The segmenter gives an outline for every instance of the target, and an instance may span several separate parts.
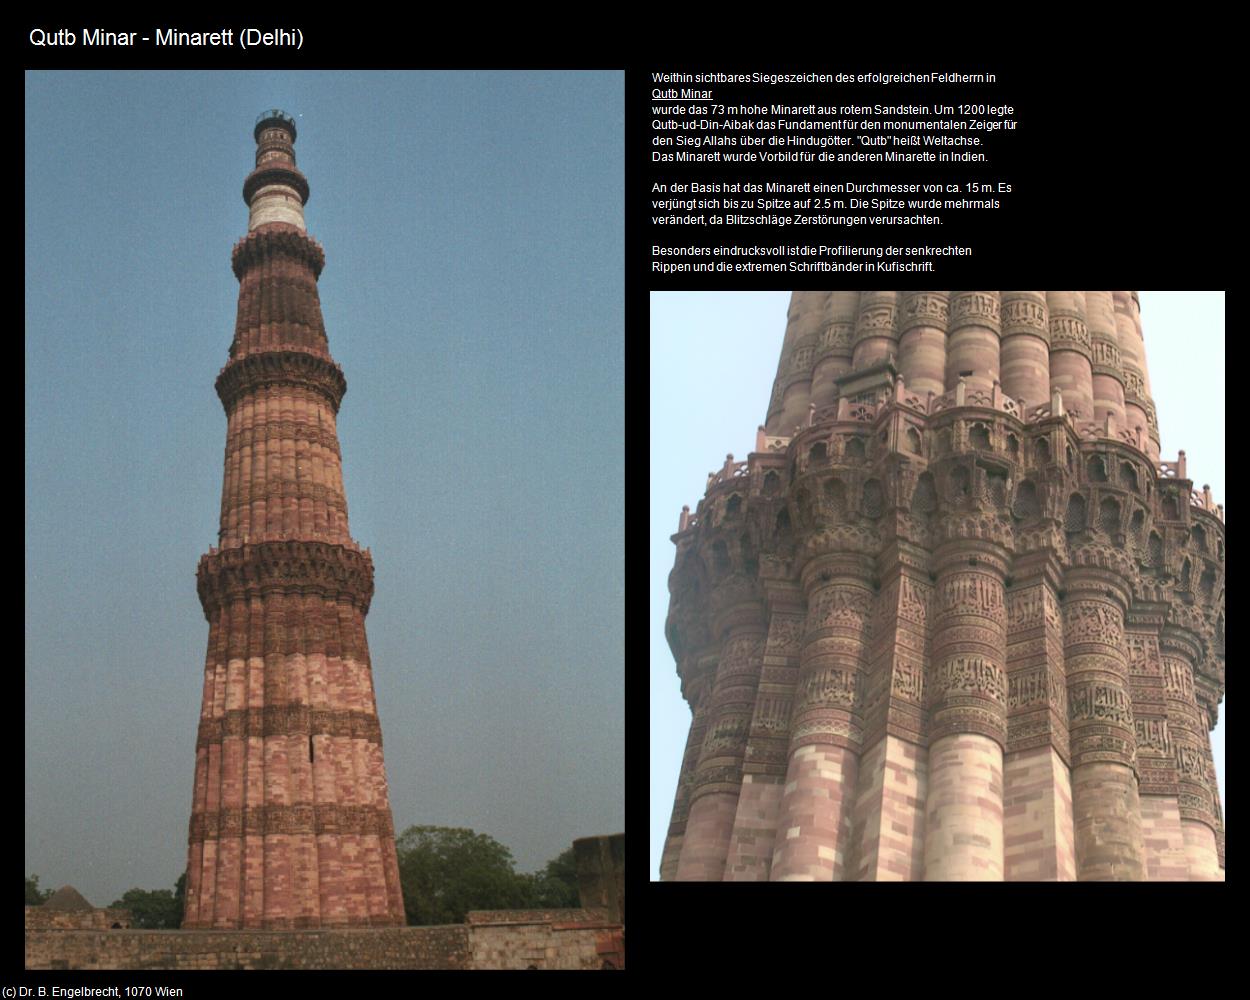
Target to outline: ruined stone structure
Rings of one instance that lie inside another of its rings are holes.
[[[25,907],[25,924],[28,930],[96,930],[125,929],[130,927],[133,919],[130,910],[123,908],[96,908],[71,886],[62,886],[40,905]]]
[[[1161,461],[1136,292],[892,292],[794,292],[771,403],[753,453],[711,475],[698,510],[680,515],[666,632],[693,715],[661,869],[665,880],[1223,880],[1225,837],[1208,736],[1224,692],[1224,516],[1206,488],[1194,489],[1184,459]]]
[[[445,926],[293,929],[280,931],[244,929],[159,931],[131,929],[131,913],[123,909],[96,910],[71,887],[62,888],[41,906],[25,907],[25,968],[58,970],[141,969],[181,970],[256,969],[550,969],[615,970],[626,968],[624,914],[624,834],[577,839],[574,843],[580,906],[575,908],[468,912],[465,924]]]
[[[310,928],[403,925],[404,912],[364,620],[374,588],[371,556],[350,538],[335,419],[346,387],[342,371],[330,356],[316,287],[324,252],[305,232],[303,209],[310,187],[294,161],[295,123],[277,110],[263,113],[255,124],[256,166],[242,186],[250,211],[248,235],[233,247],[233,269],[240,286],[236,328],[227,363],[215,383],[228,419],[219,539],[198,564],[198,592],[210,628],[196,756],[184,928]]]

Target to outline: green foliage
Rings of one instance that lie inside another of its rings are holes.
[[[397,840],[400,876],[408,925],[459,924],[470,910],[525,908],[528,904],[527,877],[516,874],[510,850],[492,838],[468,829],[427,826],[415,826],[407,829]]]
[[[130,910],[133,916],[132,927],[146,929],[179,929],[183,915],[185,882],[185,872],[178,880],[174,891],[166,889],[150,891],[135,888],[127,891],[121,899],[110,904],[111,908],[122,908]]]
[[[574,908],[580,905],[573,848],[571,847],[556,858],[549,861],[543,870],[527,877],[530,901],[527,905],[533,908]]]
[[[42,905],[52,894],[52,890],[40,891],[38,887],[39,876],[35,875],[25,876],[25,905],[30,906]]]

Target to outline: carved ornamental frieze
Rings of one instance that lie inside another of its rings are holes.
[[[731,608],[753,601],[769,606],[749,653],[719,651],[720,672],[749,678],[731,699],[692,700],[705,781],[728,793],[744,774],[782,784],[791,819],[836,795],[831,774],[859,774],[858,796],[883,773],[907,786],[882,800],[924,809],[924,775],[937,740],[978,735],[960,748],[983,774],[1017,765],[1028,781],[1054,778],[1056,801],[1068,799],[1079,877],[1128,877],[1143,870],[1140,844],[1167,840],[1152,824],[1168,816],[1210,825],[1223,863],[1223,828],[1207,734],[1217,716],[1225,681],[1225,534],[1222,508],[1189,478],[1185,462],[1159,459],[1156,411],[1148,393],[1136,298],[1131,292],[797,292],[768,418],[753,453],[711,474],[702,503],[681,515],[667,634],[684,680],[698,675],[692,645],[724,643]],[[796,819],[799,842],[784,849],[786,877],[806,877],[830,859],[796,860],[812,847],[806,819]],[[882,841],[835,864],[881,864]],[[1018,840],[1004,848],[1027,872],[1031,841]],[[917,859],[895,855],[883,872],[916,874]],[[860,811],[849,822],[856,837],[879,816]],[[689,777],[680,784],[674,814],[685,815]],[[752,813],[765,837],[788,835]],[[1176,871],[1175,856],[1150,870]]]

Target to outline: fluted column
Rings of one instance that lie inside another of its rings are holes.
[[[1215,880],[1225,881],[1225,834],[1218,778],[1215,768],[1210,733],[1214,726],[1211,715],[1204,709],[1202,721],[1207,730],[1204,747],[1208,785],[1211,791],[1215,824],[1217,858],[1218,868]],[[1214,696],[1218,705],[1218,691]]]
[[[1077,291],[1055,292],[1047,292],[1047,305],[1050,329],[1050,389],[1059,389],[1062,393],[1064,410],[1074,416],[1078,423],[1091,423],[1094,418],[1090,339],[1086,319],[1085,293]]]
[[[1061,608],[1056,592],[1062,572],[1051,550],[1043,549],[1017,556],[1012,569],[1014,578],[1008,592],[1008,738],[1004,766],[1004,799],[1005,878],[1009,881],[1074,880],[1076,875],[1070,768],[1070,752]]]
[[[1003,749],[1006,739],[1006,617],[1004,597],[1005,553],[992,543],[962,538],[945,544],[935,553],[934,564],[938,577],[934,595],[931,670],[928,684],[930,713],[929,782],[925,824],[925,881],[1002,881],[1004,874],[1003,807]]]
[[[766,425],[768,434],[790,436],[797,426],[806,422],[811,396],[812,371],[817,349],[829,309],[829,292],[793,292],[786,333]]]
[[[812,378],[810,402],[819,408],[836,402],[838,392],[836,379],[852,368],[853,344],[861,294],[873,293],[835,291],[829,293],[825,323],[821,332],[816,354],[816,362]]]
[[[900,321],[899,364],[908,390],[924,397],[928,392],[937,396],[945,392],[947,344],[947,332],[950,316],[950,292],[913,292],[903,292]]]
[[[1212,788],[1209,783],[1206,763],[1208,738],[1195,687],[1194,666],[1201,656],[1200,638],[1183,626],[1168,624],[1163,629],[1160,639],[1169,727],[1171,733],[1179,782],[1179,809],[1190,880],[1217,880],[1220,874],[1216,836],[1217,830]]]
[[[692,711],[692,717],[681,765],[669,827],[662,855],[660,873],[662,882],[675,880],[688,817],[691,791],[700,750],[705,736],[709,712],[708,683],[705,676],[687,680],[684,686],[686,697]]]
[[[1118,574],[1092,566],[1077,566],[1070,569],[1065,580],[1064,638],[1071,734],[1073,806],[1078,879],[1085,880],[1140,880],[1144,878],[1142,823],[1136,768],[1135,737],[1130,698],[1123,616],[1130,599]]]
[[[1108,416],[1112,419],[1113,433],[1125,428],[1125,408],[1124,375],[1112,292],[1107,291],[1086,291],[1087,323],[1091,341],[1092,387],[1095,421],[1103,427]]]
[[[858,314],[855,331],[852,368],[859,370],[898,354],[898,310],[900,293],[888,291],[866,291],[860,293]]]
[[[1042,405],[1050,398],[1049,350],[1049,324],[1045,291],[1003,291],[1002,299],[1001,381],[1003,393],[1014,399],[1023,399],[1028,407]]]
[[[742,779],[742,764],[761,669],[766,622],[762,607],[755,601],[735,606],[716,622],[713,633],[725,635],[713,680],[710,716],[694,778],[690,809],[676,875],[680,881],[720,881],[723,877]]]
[[[743,776],[724,876],[725,881],[769,881],[787,767],[790,724],[804,627],[803,596],[799,587],[788,584],[770,585],[769,605],[771,611],[761,673],[743,766]]]
[[[1154,406],[1149,386],[1148,368],[1142,334],[1137,292],[1117,291],[1112,293],[1116,319],[1116,326],[1124,376],[1125,414],[1126,424],[1134,430],[1140,429],[1143,447],[1155,463],[1159,460],[1159,435]]]
[[[1164,670],[1160,650],[1159,630],[1167,609],[1166,605],[1136,605],[1130,608],[1126,621],[1126,640],[1138,769],[1146,881],[1175,881],[1188,879],[1188,866],[1179,807],[1179,781],[1164,685]]]
[[[795,709],[791,729],[790,752],[771,873],[773,881],[841,881],[849,860],[851,820],[862,731],[860,688],[872,601],[871,585],[872,563],[870,557],[849,553],[815,557],[802,572],[808,607]]]
[[[1211,793],[1218,865],[1217,880],[1225,880],[1225,832],[1218,777],[1215,770],[1211,734],[1218,718],[1219,703],[1222,699],[1223,680],[1200,671],[1195,677],[1195,689],[1200,711],[1200,720],[1202,724],[1203,746],[1206,762],[1207,785]],[[1204,666],[1210,666],[1209,661],[1204,661]]]
[[[962,375],[969,390],[991,392],[995,382],[1000,381],[1000,338],[1001,328],[1000,307],[1000,293],[996,291],[982,292],[956,291],[951,293],[945,380],[945,390],[954,390]]]
[[[853,826],[854,840],[847,880],[872,881],[920,880],[924,869],[924,806],[928,791],[928,753],[925,736],[924,684],[929,665],[928,623],[932,589],[926,569],[927,554],[900,540],[887,546],[880,559],[882,586],[877,597],[865,690],[864,751],[860,754]]]
[[[1138,292],[1134,291],[1130,293],[1131,313],[1138,340],[1142,342],[1142,367],[1147,405],[1148,433],[1148,443],[1147,450],[1153,460],[1157,462],[1159,458],[1160,438],[1156,410],[1151,386],[1148,361],[1145,350],[1140,311],[1140,301]]]

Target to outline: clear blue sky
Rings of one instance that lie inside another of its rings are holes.
[[[662,631],[668,604],[667,577],[673,565],[674,546],[671,541],[683,503],[694,510],[705,489],[707,473],[720,467],[729,452],[741,461],[753,449],[756,427],[764,421],[786,323],[790,292],[652,293],[650,321],[650,429],[651,481],[650,512],[650,778],[649,877],[656,880],[691,714],[680,694],[675,664]],[[1209,483],[1218,502],[1225,502],[1224,457],[1224,292],[1141,293],[1142,321],[1153,392],[1160,424],[1163,459],[1174,459],[1179,448],[1187,451],[1188,471],[1197,486]],[[1224,808],[1224,704],[1212,740]]]
[[[238,286],[230,268],[231,245],[247,231],[241,184],[254,163],[253,119],[274,106],[298,116],[297,161],[311,184],[307,226],[327,252],[320,292],[331,350],[348,379],[339,425],[352,535],[373,551],[377,589],[367,623],[395,824],[466,825],[511,847],[522,870],[535,870],[581,837],[624,829],[623,610],[623,73],[43,73],[25,75],[25,477],[25,867],[48,887],[71,883],[100,906],[132,887],[171,887],[184,866],[207,628],[194,588],[197,559],[217,537],[226,421],[212,386],[232,337]]]

